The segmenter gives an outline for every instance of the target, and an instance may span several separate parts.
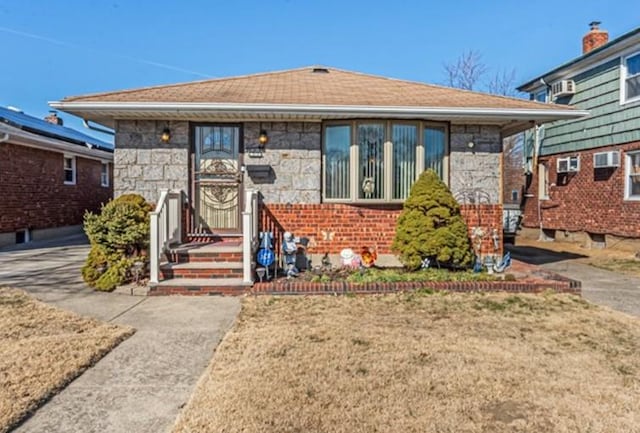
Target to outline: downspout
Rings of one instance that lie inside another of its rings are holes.
[[[115,135],[115,132],[111,130],[91,125],[88,120],[87,120],[83,118],[82,120],[85,127],[94,131],[95,131],[113,136]]]
[[[538,124],[535,124],[534,129],[534,138],[533,159],[532,157],[533,165],[532,170],[537,173],[538,179],[537,206],[537,210],[539,225],[539,236],[538,240],[544,240],[542,216],[541,207],[542,198],[541,197],[540,185],[543,180],[540,179],[541,174],[538,168],[538,159],[540,143],[539,133],[540,127]]]

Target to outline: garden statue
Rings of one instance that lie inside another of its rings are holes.
[[[367,267],[367,268],[373,266],[377,258],[377,252],[375,248],[371,248],[364,246],[366,247],[362,247],[361,254],[361,258],[362,266]]]
[[[283,238],[282,248],[282,252],[284,256],[284,261],[286,268],[287,277],[290,278],[298,275],[299,271],[296,267],[296,255],[298,249],[294,238],[292,232],[285,232]]]
[[[257,257],[256,259],[259,264],[263,266],[262,268],[257,268],[256,271],[261,281],[265,274],[268,280],[269,278],[269,267],[274,263],[275,259],[275,255],[272,249],[273,247],[273,233],[269,232],[260,232],[260,248],[257,253]]]
[[[355,268],[360,268],[362,262],[360,256],[356,255],[353,250],[349,248],[346,248],[341,251],[340,255],[342,264],[342,266],[346,267]]]

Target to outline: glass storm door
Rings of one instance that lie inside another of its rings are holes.
[[[241,127],[237,125],[210,125],[195,127],[194,134],[193,179],[193,201],[194,217],[193,232],[203,234],[228,233],[240,233],[241,229],[240,222],[241,196],[241,188],[242,174],[240,169],[241,165]]]

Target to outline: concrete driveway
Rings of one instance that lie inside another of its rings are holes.
[[[640,317],[640,278],[596,268],[580,261],[584,256],[563,252],[556,252],[535,247],[525,246],[505,245],[506,249],[510,251],[513,258],[524,262],[538,265],[543,268],[582,282],[582,296],[591,302]]]
[[[14,431],[19,432],[165,432],[170,430],[179,411],[189,398],[198,379],[211,359],[214,349],[233,322],[240,308],[240,300],[236,298],[210,297],[144,297],[93,292],[84,285],[79,272],[89,250],[84,237],[78,236],[59,241],[30,245],[28,249],[0,250],[0,286],[11,286],[24,289],[43,301],[80,314],[134,327],[138,331],[70,384]]]

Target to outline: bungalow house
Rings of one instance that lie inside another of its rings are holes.
[[[579,242],[588,246],[602,247],[609,243],[626,244],[637,249],[640,243],[640,27],[609,42],[607,32],[599,28],[599,23],[593,22],[590,30],[582,39],[582,55],[521,85],[518,90],[529,93],[532,99],[558,108],[571,107],[591,112],[588,117],[557,121],[546,123],[527,135],[530,175],[523,210],[524,234],[537,235],[544,239],[558,239]]]
[[[116,130],[114,180],[115,196],[136,191],[159,205],[151,225],[159,224],[152,236],[152,285],[163,277],[209,277],[208,281],[186,278],[179,281],[159,281],[158,290],[169,292],[175,286],[214,290],[233,283],[218,276],[234,276],[246,284],[252,282],[253,249],[260,231],[274,232],[276,253],[284,231],[309,239],[308,252],[316,265],[324,254],[333,259],[345,248],[359,249],[364,246],[376,248],[381,261],[394,260],[390,247],[394,236],[396,219],[413,182],[422,171],[430,167],[438,173],[458,199],[470,228],[483,229],[482,254],[502,253],[502,137],[526,130],[533,124],[578,117],[586,113],[571,108],[358,73],[332,68],[314,66],[275,72],[70,97],[50,104],[54,107]],[[154,260],[155,251],[174,241],[225,240],[204,250],[179,248],[174,256],[185,263],[159,265]],[[216,258],[218,263],[206,263],[204,257]],[[177,194],[183,197],[183,202],[175,203]],[[219,271],[226,263],[234,268]]]
[[[96,211],[112,197],[112,176],[113,148],[110,144],[62,125],[62,120],[53,112],[44,120],[26,114],[16,109],[0,107],[0,222],[0,247],[7,246],[69,234],[82,232],[83,215],[86,210]]]

